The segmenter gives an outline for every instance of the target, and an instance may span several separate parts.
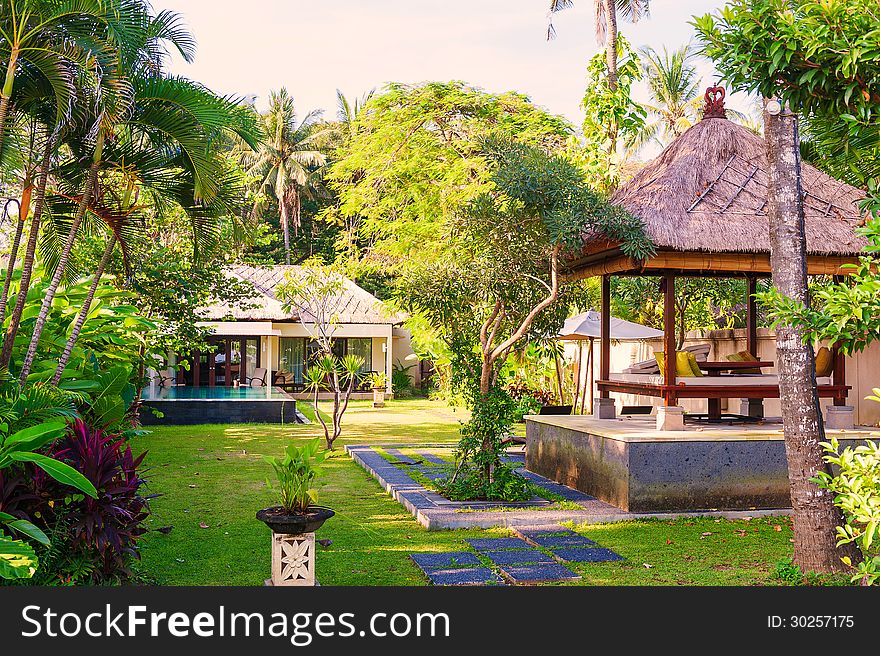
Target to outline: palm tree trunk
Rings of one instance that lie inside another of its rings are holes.
[[[68,339],[51,382],[55,386],[60,382],[63,372],[70,358],[73,349],[90,310],[97,288],[116,243],[116,233],[111,233],[86,298],[79,312],[71,333]]]
[[[63,276],[81,224],[86,212],[97,178],[100,162],[101,145],[99,141],[94,159],[89,169],[78,208],[60,256],[57,267],[44,296],[27,352],[23,361],[19,379],[23,387],[31,370],[39,341],[45,326],[54,298]]]
[[[13,312],[0,351],[0,368],[8,368],[12,353],[15,337],[18,332],[30,285],[35,259],[35,254],[41,222],[41,217],[45,203],[45,191],[49,174],[51,153],[54,147],[54,139],[48,137],[40,167],[40,171],[37,184],[34,213],[31,223],[27,245],[23,261],[18,294]]]
[[[15,73],[19,54],[17,45],[11,51],[3,87],[0,97],[0,150],[5,140],[5,127],[9,111],[9,106],[13,89]]]
[[[285,264],[290,265],[291,261],[290,246],[289,221],[286,204],[283,200],[279,202],[281,225],[283,234],[285,255]]]
[[[2,327],[6,317],[6,312],[12,278],[14,273],[23,230],[29,210],[29,200],[19,204],[19,214],[15,232],[12,243],[2,295],[0,298],[0,327]],[[23,202],[26,195],[29,199],[32,187],[26,186],[23,192]]]
[[[606,63],[608,71],[608,82],[609,88],[613,91],[617,90],[618,82],[617,57],[617,44],[618,40],[617,35],[616,5],[614,0],[602,0],[605,6],[606,22]]]
[[[794,559],[803,571],[830,572],[844,570],[840,557],[845,554],[836,548],[836,527],[842,524],[842,516],[833,503],[833,493],[820,488],[810,480],[820,471],[828,471],[820,444],[825,438],[816,385],[813,345],[804,339],[803,330],[797,326],[781,325],[776,328],[777,362],[785,444],[794,522]],[[768,165],[768,216],[770,232],[772,283],[783,295],[805,304],[809,304],[806,261],[806,247],[797,116],[784,106],[777,114],[764,113],[765,137]]]

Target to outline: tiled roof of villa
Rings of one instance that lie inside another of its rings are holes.
[[[253,285],[256,294],[246,302],[254,307],[242,308],[232,307],[222,303],[213,304],[203,309],[201,316],[206,320],[220,321],[225,320],[248,321],[300,321],[304,319],[308,322],[315,321],[312,315],[300,317],[294,309],[285,310],[284,305],[276,293],[276,288],[283,283],[288,275],[296,276],[302,267],[291,265],[259,266],[235,265],[226,269],[227,273]],[[336,304],[339,323],[352,324],[396,324],[401,322],[407,317],[399,313],[395,313],[380,300],[347,278],[343,278],[344,289]]]

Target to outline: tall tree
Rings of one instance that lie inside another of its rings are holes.
[[[821,445],[825,438],[816,386],[815,361],[812,343],[804,337],[804,328],[795,324],[779,324],[776,328],[777,365],[792,505],[795,518],[794,530],[797,562],[806,571],[829,571],[843,568],[836,550],[836,534],[833,529],[841,520],[840,514],[833,504],[833,495],[827,490],[818,490],[813,480],[818,472],[826,470]],[[768,168],[768,214],[770,233],[772,283],[780,294],[801,304],[809,304],[806,262],[806,246],[797,115],[774,100],[765,105],[764,118]]]
[[[880,77],[880,43],[876,12],[861,0],[829,0],[820,4],[809,0],[734,0],[717,16],[707,15],[694,20],[706,53],[735,89],[759,93],[766,98],[780,97],[765,106],[765,135],[770,179],[768,203],[773,281],[782,297],[794,303],[806,303],[806,266],[803,209],[800,185],[800,155],[796,112],[845,121],[854,134],[875,130],[880,122],[880,97],[874,84]],[[819,443],[825,438],[818,406],[812,348],[799,327],[783,323],[776,329],[783,417],[795,526],[794,560],[805,570],[828,571],[843,569],[840,550],[835,548],[835,528],[843,519],[833,505],[833,496],[810,481],[825,467]]]
[[[253,212],[260,212],[270,194],[277,200],[283,234],[286,265],[291,263],[290,226],[298,231],[300,224],[300,216],[303,198],[319,197],[327,194],[323,185],[324,168],[327,161],[324,149],[332,135],[332,128],[319,122],[322,114],[319,110],[312,110],[299,122],[293,99],[285,88],[270,93],[270,108],[263,116],[264,140],[255,153],[246,153],[243,159],[249,176],[256,181],[258,193]]]
[[[338,88],[336,92],[337,100],[337,121],[340,126],[341,137],[346,140],[352,138],[356,129],[356,121],[358,116],[365,106],[375,94],[375,89],[372,89],[364,94],[359,98],[355,98],[351,100],[341,91]]]
[[[597,44],[605,48],[606,64],[608,72],[608,84],[612,91],[617,90],[618,68],[618,36],[617,21],[618,11],[627,20],[632,23],[636,23],[643,17],[649,17],[650,0],[594,0],[595,18],[595,35]],[[573,0],[551,0],[549,9],[550,19],[548,23],[547,39],[551,39],[555,37],[556,32],[552,22],[553,14],[574,6]]]

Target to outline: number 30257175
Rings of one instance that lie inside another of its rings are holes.
[[[772,615],[767,618],[769,628],[853,628],[855,624],[853,616],[843,615],[794,615],[787,617]]]

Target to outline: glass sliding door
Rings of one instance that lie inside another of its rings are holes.
[[[280,338],[279,372],[283,372],[292,376],[294,384],[303,384],[303,376],[305,360],[304,355],[304,350],[305,340],[302,338]]]
[[[372,360],[372,338],[348,338],[346,351],[348,355],[353,355],[361,358],[363,362],[360,368],[361,373],[373,371]]]

